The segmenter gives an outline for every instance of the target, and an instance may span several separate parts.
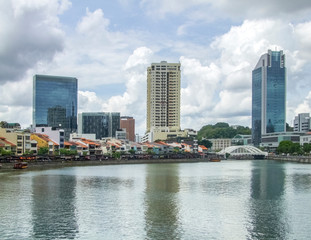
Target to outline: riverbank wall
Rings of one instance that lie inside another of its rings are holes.
[[[304,163],[309,163],[310,165],[311,161],[311,156],[281,156],[277,155],[279,156],[268,156],[267,158],[268,160],[283,161],[291,162]]]
[[[92,166],[109,165],[132,164],[143,164],[166,163],[188,163],[203,162],[207,162],[210,160],[206,158],[198,158],[192,159],[186,158],[188,159],[146,159],[124,160],[126,159],[120,160],[99,160],[71,161],[29,161],[27,170],[41,170],[55,168],[71,167],[78,166]],[[0,172],[6,170],[17,170],[13,169],[14,162],[8,163],[1,163],[1,167]]]

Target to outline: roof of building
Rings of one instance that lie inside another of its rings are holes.
[[[203,150],[208,150],[208,148],[207,148],[203,145],[199,145],[199,147]]]
[[[16,145],[7,140],[5,139],[7,138],[1,137],[0,138],[0,145],[1,147],[5,147],[6,145],[15,146],[16,146]]]
[[[51,139],[50,139],[48,135],[39,133],[32,133],[32,135],[36,135],[37,136],[43,140],[47,142],[52,142],[53,144],[54,145],[59,146],[59,144]]]
[[[90,145],[100,146],[100,144],[88,139],[83,138],[79,139],[84,143]]]

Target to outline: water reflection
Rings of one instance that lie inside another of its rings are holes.
[[[34,238],[45,239],[73,239],[79,231],[76,218],[75,201],[75,192],[76,180],[75,176],[51,175],[48,176],[41,175],[33,177],[33,199],[32,212],[33,232]]]
[[[32,234],[32,230],[30,226],[31,222],[31,212],[30,208],[32,199],[31,194],[31,184],[29,178],[24,178],[19,174],[13,172],[8,174],[0,174],[0,239],[28,239],[31,234]]]
[[[253,161],[252,167],[251,186],[250,213],[250,227],[248,228],[249,234],[251,239],[286,239],[286,235],[288,230],[288,222],[285,216],[286,206],[283,199],[285,180],[285,174],[283,164],[277,164],[266,161]]]
[[[297,192],[301,192],[310,191],[311,189],[311,174],[307,173],[308,174],[300,173],[295,173],[297,174],[293,174],[292,179],[293,187],[296,193]]]
[[[129,165],[90,167],[77,167],[43,171],[16,171],[0,175],[0,239],[138,239],[309,239],[311,234],[309,225],[311,221],[311,165],[265,161],[228,161],[217,164],[206,163],[180,164]]]
[[[158,236],[162,236],[161,239],[180,239],[180,234],[181,232],[179,220],[179,211],[177,195],[179,188],[179,169],[177,164],[172,164],[152,165],[147,166],[145,197],[145,220],[146,224],[145,229],[147,235],[147,239],[157,239]]]

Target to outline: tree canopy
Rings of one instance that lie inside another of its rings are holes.
[[[47,155],[49,150],[48,147],[41,147],[40,149],[39,147],[38,154],[39,155]]]
[[[302,147],[299,143],[294,143],[291,141],[281,141],[279,144],[278,148],[276,150],[278,154],[300,154],[310,154],[311,148],[311,144],[309,143],[304,143]]]
[[[200,141],[203,138],[211,139],[220,138],[232,138],[236,135],[238,134],[245,135],[250,135],[251,131],[249,127],[238,126],[234,128],[227,123],[221,122],[220,122],[213,125],[209,124],[204,126],[198,131],[197,137]]]
[[[198,143],[200,145],[202,145],[206,147],[207,148],[211,148],[212,146],[212,142],[206,139],[202,139],[204,140],[199,140]]]

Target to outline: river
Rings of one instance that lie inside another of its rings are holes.
[[[73,167],[37,171],[23,170],[0,172],[0,239],[166,239],[311,239],[311,165],[263,160],[246,160],[240,161],[228,160],[216,163],[183,163],[116,165]]]

